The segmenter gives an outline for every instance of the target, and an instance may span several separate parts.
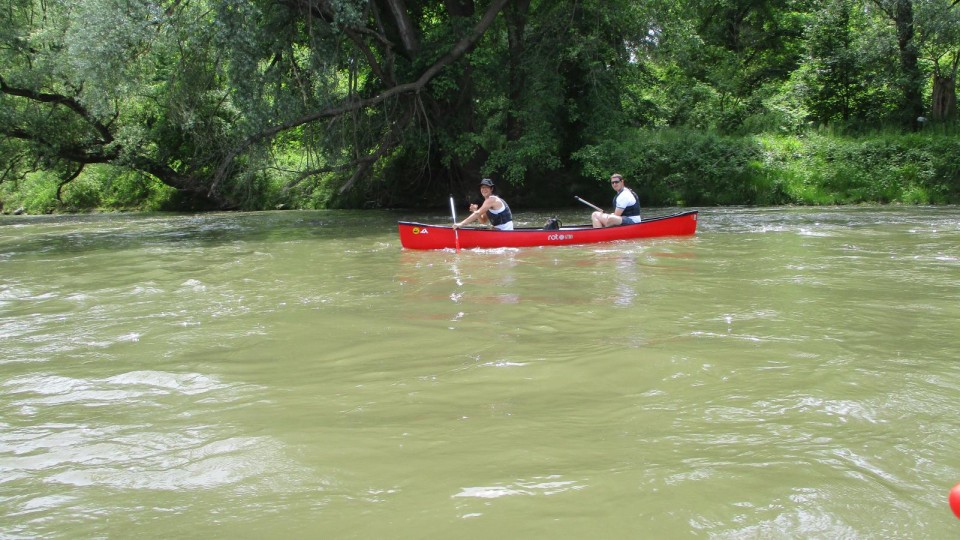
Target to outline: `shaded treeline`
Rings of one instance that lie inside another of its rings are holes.
[[[955,0],[477,0],[164,0],[0,0],[0,202],[40,211],[96,207],[250,209],[285,207],[410,207],[443,205],[448,193],[465,202],[475,195],[477,180],[491,175],[518,207],[569,204],[572,194],[605,195],[603,180],[614,170],[624,172],[653,204],[754,204],[845,202],[957,202],[959,168],[955,166],[956,77],[960,53],[960,3]]]

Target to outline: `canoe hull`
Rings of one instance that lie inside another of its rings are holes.
[[[548,230],[529,228],[520,228],[512,231],[472,228],[459,229],[459,244],[462,249],[482,248],[527,247],[584,244],[670,236],[690,236],[695,234],[698,216],[698,211],[689,211],[676,214],[648,219],[637,224],[595,229],[588,225],[581,226],[563,227],[559,230]],[[437,249],[454,249],[456,243],[455,232],[452,227],[400,221],[398,225],[401,243],[404,248],[424,250]]]

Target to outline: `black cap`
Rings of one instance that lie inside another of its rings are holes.
[[[485,178],[480,181],[480,186],[485,186],[494,187],[494,184],[492,180],[488,178]]]

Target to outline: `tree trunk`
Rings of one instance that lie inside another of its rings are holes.
[[[919,55],[914,39],[914,24],[912,0],[897,0],[893,13],[897,34],[903,80],[902,87],[902,101],[901,110],[904,126],[913,129],[918,128],[918,118],[922,116],[924,111],[921,88],[923,81],[920,71],[918,59]]]
[[[955,77],[946,77],[939,75],[935,75],[933,81],[933,91],[931,116],[934,121],[951,121],[957,118],[956,82]]]
[[[932,120],[937,121],[954,121],[957,117],[956,78],[960,61],[960,52],[954,54],[952,65],[948,74],[944,74],[940,67],[939,61],[934,61],[933,87],[931,111]]]
[[[398,34],[406,55],[412,59],[419,50],[419,41],[417,35],[417,31],[408,14],[406,5],[403,0],[385,0],[388,6],[395,23],[395,28]]]

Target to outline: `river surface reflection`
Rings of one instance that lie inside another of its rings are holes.
[[[957,360],[960,301],[960,208],[702,208],[696,237],[568,247],[420,252],[400,248],[396,220],[446,223],[450,216],[393,212],[272,212],[247,214],[0,217],[0,538],[148,537],[461,538],[520,537],[545,538],[943,538],[957,536],[960,525],[947,506],[947,491],[960,480],[960,364]],[[560,215],[565,224],[586,219],[580,208]],[[530,225],[544,222],[546,214],[516,213]]]

